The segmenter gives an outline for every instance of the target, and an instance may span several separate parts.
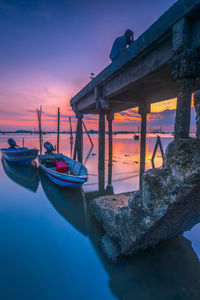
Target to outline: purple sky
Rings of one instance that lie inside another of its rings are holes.
[[[117,36],[122,35],[127,27],[134,30],[136,39],[170,7],[176,0],[158,0],[150,1],[144,0],[136,1],[132,0],[70,1],[57,0],[52,1],[24,0],[8,0],[4,1],[0,0],[0,64],[1,68],[0,77],[0,129],[18,129],[23,127],[32,128],[36,127],[36,115],[33,111],[41,104],[46,114],[52,115],[45,125],[50,129],[55,129],[55,115],[57,106],[60,106],[63,114],[70,115],[69,99],[87,83],[91,72],[97,74],[110,63],[109,54],[113,41]],[[169,118],[166,117],[166,126],[169,122]]]

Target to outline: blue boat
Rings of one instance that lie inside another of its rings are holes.
[[[88,172],[86,167],[80,163],[60,153],[55,154],[55,149],[51,143],[45,141],[44,146],[46,150],[45,155],[39,155],[38,160],[40,168],[52,182],[59,186],[71,188],[78,188],[82,186],[86,182],[88,178]],[[65,165],[62,168],[58,167],[60,163]]]
[[[39,155],[38,158],[40,168],[46,175],[49,179],[57,185],[60,186],[72,188],[77,188],[81,186],[87,181],[88,177],[88,173],[86,167],[80,163],[62,154],[56,154],[48,155],[50,154],[46,154],[42,155]],[[56,161],[65,161],[69,167],[69,171],[65,172],[58,172],[56,168]]]
[[[9,161],[24,164],[30,164],[32,160],[36,159],[36,158],[38,154],[38,150],[36,149],[30,149],[26,147],[18,147],[13,139],[9,139],[7,143],[11,146],[8,148],[2,148],[1,150],[2,154],[2,158],[3,158]]]

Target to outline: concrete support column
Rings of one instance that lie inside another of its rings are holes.
[[[146,148],[146,130],[147,124],[146,122],[147,118],[147,114],[150,113],[150,105],[143,105],[139,107],[139,111],[138,112],[141,116],[141,128],[140,145],[140,172],[139,185],[140,191],[142,188],[143,178],[143,174],[145,171],[145,166]]]
[[[103,192],[105,187],[105,112],[103,111],[101,111],[99,115],[99,144],[98,163],[98,173],[99,179],[98,177],[99,191],[102,192]]]
[[[191,109],[191,104],[192,90],[194,82],[194,78],[183,78],[177,80],[178,93],[177,98],[177,102],[176,115],[174,131],[175,131],[175,139],[188,138],[189,136],[190,129]]]
[[[76,140],[77,152],[78,156],[78,160],[81,164],[83,160],[83,135],[82,122],[83,114],[81,112],[77,112],[79,113],[76,113],[77,121]]]
[[[189,138],[190,125],[191,103],[191,98],[194,85],[195,81],[195,78],[199,76],[200,72],[200,64],[199,55],[197,51],[191,47],[191,39],[192,23],[190,19],[184,17],[177,22],[173,27],[172,32],[173,33],[172,40],[173,52],[174,54],[172,60],[172,76],[173,80],[177,82],[177,104],[175,124],[174,130],[175,132],[175,139]]]
[[[200,139],[200,91],[196,91],[198,92],[195,92],[194,99],[194,103],[196,115],[196,135],[197,139]]]
[[[112,136],[113,138],[112,131],[112,122],[114,118],[114,114],[113,113],[109,113],[107,114],[108,128],[108,144],[109,148],[108,163],[108,181],[107,185],[106,190],[108,193],[113,193],[112,178],[112,158],[113,154],[112,150],[113,146],[113,141]]]

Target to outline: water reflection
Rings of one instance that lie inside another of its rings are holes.
[[[27,299],[27,294],[30,299],[132,299],[139,300],[148,299],[199,299],[200,289],[200,269],[199,262],[190,241],[183,237],[164,242],[153,248],[113,264],[106,258],[99,244],[104,231],[90,213],[89,208],[89,202],[95,197],[102,195],[98,188],[98,155],[91,155],[86,163],[90,175],[89,182],[82,187],[86,191],[85,195],[81,189],[75,190],[68,190],[55,186],[45,175],[41,174],[41,185],[37,188],[39,179],[37,169],[29,170],[15,164],[1,161],[5,172],[17,185],[6,178],[4,171],[0,167],[1,185],[1,205],[0,209],[1,247],[0,253],[1,273],[0,284],[1,288],[0,299]],[[112,168],[108,169],[109,160],[106,152],[105,175],[105,188],[107,183],[113,185],[115,193],[137,189],[138,175],[139,143],[132,138],[125,136],[115,136],[114,140]],[[150,167],[150,160],[155,143],[155,137],[149,136],[147,146],[147,168]],[[70,152],[68,135],[62,135],[60,148],[63,153],[69,156]],[[29,147],[37,147],[38,136],[33,136],[25,139],[25,145]],[[191,239],[196,245],[196,251],[199,252],[199,226],[195,233],[191,230]],[[45,135],[45,141],[48,140],[55,144],[56,135]],[[95,142],[92,154],[98,154],[97,140],[94,135]],[[20,188],[22,186],[34,190],[38,189],[36,194]],[[164,142],[165,148],[171,138],[165,136]],[[85,158],[89,149],[85,140]],[[157,165],[162,160],[157,156]],[[107,193],[104,187],[103,194]],[[2,141],[1,146],[5,146]]]
[[[120,299],[189,299],[198,299],[200,291],[200,265],[197,257],[191,245],[190,241],[183,237],[175,238],[161,243],[154,248],[149,249],[131,257],[126,258],[115,264],[111,263],[105,256],[99,244],[99,241],[103,234],[103,230],[90,213],[88,206],[91,199],[101,194],[98,190],[84,194],[81,189],[75,190],[66,190],[56,186],[43,175],[41,175],[41,183],[47,197],[56,210],[73,226],[80,232],[89,238],[94,249],[109,277],[109,288],[115,298]]]
[[[85,209],[83,199],[83,194],[82,189],[78,188],[79,189],[67,189],[56,185],[47,178],[41,171],[40,175],[41,185],[48,199],[61,216],[62,216],[74,227],[80,232],[85,235],[87,235],[85,220]]]
[[[89,218],[88,235],[95,250],[101,262],[109,277],[109,288],[112,293],[117,299],[126,300],[138,299],[142,300],[148,299],[152,299],[156,300],[165,299],[173,300],[178,299],[199,299],[200,289],[200,266],[198,258],[193,249],[190,241],[183,237],[176,238],[165,241],[159,244],[154,248],[150,248],[134,256],[125,258],[115,264],[112,263],[106,258],[99,245],[99,241],[103,234],[102,230],[91,215]]]
[[[34,192],[36,192],[39,184],[39,175],[38,170],[36,165],[26,166],[18,164],[14,162],[10,162],[5,159],[2,158],[2,162],[3,168],[8,177],[15,182],[20,185]]]

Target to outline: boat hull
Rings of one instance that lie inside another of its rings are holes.
[[[52,182],[59,186],[73,188],[78,188],[82,186],[82,184],[86,182],[86,180],[83,180],[64,175],[62,173],[58,174],[53,173],[45,168],[42,166],[40,166],[41,169]]]
[[[9,149],[1,149],[2,154],[2,158],[6,159],[7,161],[19,163],[24,164],[30,164],[30,162],[36,158],[38,154],[38,150],[34,149],[21,148],[17,149],[11,149],[7,148]]]

